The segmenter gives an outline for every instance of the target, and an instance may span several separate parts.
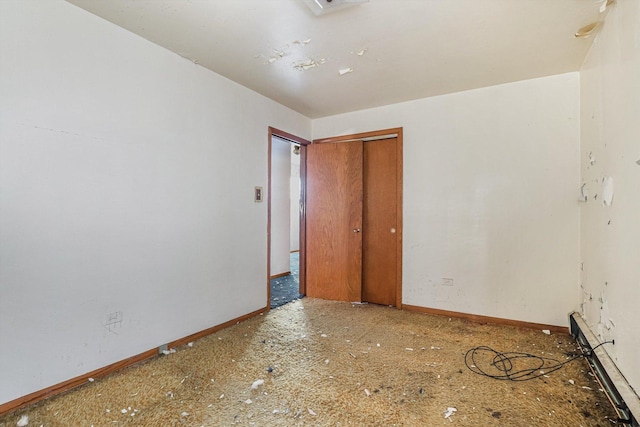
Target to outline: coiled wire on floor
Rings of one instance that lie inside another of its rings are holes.
[[[613,341],[606,341],[596,346],[588,352],[572,356],[563,361],[558,360],[554,358],[541,356],[522,352],[499,352],[487,346],[478,346],[467,351],[465,355],[465,364],[469,370],[477,374],[498,380],[521,381],[531,380],[548,374],[562,368],[566,364],[580,358],[589,356],[597,348]]]

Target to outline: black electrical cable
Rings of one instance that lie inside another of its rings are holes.
[[[467,351],[465,355],[465,364],[469,370],[477,374],[499,380],[520,381],[524,381],[534,379],[558,370],[568,363],[579,358],[590,356],[596,348],[614,341],[606,341],[596,346],[586,353],[575,355],[563,361],[548,357],[546,357],[520,352],[499,352],[487,346],[478,346]],[[488,362],[489,366],[485,366]]]

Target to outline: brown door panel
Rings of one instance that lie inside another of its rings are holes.
[[[362,251],[363,145],[362,141],[315,144],[307,146],[307,202],[306,223],[307,263],[306,267],[307,281],[307,296],[326,299],[346,301],[362,301]]]

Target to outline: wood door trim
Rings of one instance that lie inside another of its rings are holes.
[[[305,146],[311,144],[311,141],[304,139],[289,133],[270,126],[269,129],[270,135],[274,135],[278,137],[292,141]]]
[[[302,296],[306,294],[306,146],[311,144],[312,142],[282,130],[269,126],[268,129],[268,170],[267,199],[267,274],[266,278],[267,286],[267,302],[266,307],[270,310],[271,294],[270,286],[271,240],[271,197],[272,185],[271,178],[272,164],[271,160],[272,150],[272,137],[274,136],[300,144],[300,179],[301,183],[300,192],[300,199],[303,205],[300,214],[300,228],[299,243],[300,247],[299,264],[299,292]]]
[[[367,132],[346,135],[331,137],[316,139],[312,140],[314,144],[321,143],[346,142],[352,140],[365,140],[369,138],[381,137],[389,135],[390,137],[397,135],[401,141],[402,127],[398,128],[393,128]]]
[[[397,174],[396,178],[397,182],[397,226],[398,242],[396,250],[397,273],[396,290],[396,307],[402,309],[402,262],[403,254],[402,250],[403,242],[403,203],[403,127],[398,127],[367,132],[351,134],[339,136],[323,138],[313,140],[313,144],[328,143],[345,142],[355,140],[364,140],[377,137],[391,136],[394,135],[397,139]]]
[[[403,128],[398,128],[393,130],[395,130],[397,134],[397,154],[396,158],[397,166],[396,172],[397,186],[397,197],[396,201],[397,217],[397,227],[398,239],[396,253],[397,267],[397,271],[396,275],[397,279],[396,300],[396,307],[400,309],[402,308],[402,274],[403,266],[402,262],[403,256]]]

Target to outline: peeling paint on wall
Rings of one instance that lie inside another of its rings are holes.
[[[592,34],[601,26],[601,22],[594,22],[579,29],[574,35],[574,37],[579,38],[587,38]]]
[[[586,183],[583,183],[581,187],[581,196],[580,201],[583,202],[587,202],[588,200],[588,188]]]
[[[585,291],[583,291],[583,300],[581,304],[580,305],[580,312],[582,317],[585,318],[587,314],[586,311],[588,303],[588,293]]]
[[[610,312],[607,300],[603,291],[599,297],[600,307],[600,318],[599,322],[597,326],[599,338],[603,341],[607,340],[611,335],[610,331],[616,327],[610,316]]]
[[[590,295],[585,289],[585,285],[581,282],[580,286],[582,293],[582,301],[580,304],[580,312],[582,317],[586,319],[586,312],[588,304],[590,300]],[[581,268],[583,268],[583,263],[581,263]]]

